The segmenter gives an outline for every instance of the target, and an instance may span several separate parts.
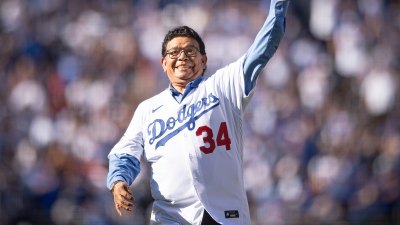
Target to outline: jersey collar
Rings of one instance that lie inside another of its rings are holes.
[[[170,82],[169,87],[169,89],[171,94],[179,104],[184,98],[185,98],[190,91],[198,87],[199,83],[203,80],[203,76],[201,76],[190,82],[186,85],[184,93],[181,93],[174,88]]]

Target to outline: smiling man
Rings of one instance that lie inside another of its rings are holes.
[[[250,225],[250,214],[243,179],[243,157],[242,118],[243,112],[253,93],[256,81],[261,71],[275,52],[283,36],[285,28],[285,17],[288,5],[288,0],[272,0],[268,17],[249,49],[242,57],[207,77],[203,76],[206,70],[207,60],[204,42],[192,28],[185,26],[177,27],[166,34],[162,46],[161,64],[170,81],[169,87],[157,95],[140,103],[125,133],[109,154],[109,171],[107,185],[113,194],[116,211],[121,215],[121,210],[133,211],[134,199],[129,185],[133,182],[140,170],[140,162],[142,158],[151,165],[151,192],[154,199],[150,224],[211,225],[215,224]]]
[[[196,79],[204,73],[206,67],[207,57],[204,51],[204,43],[203,46],[203,53],[200,54],[200,50],[199,43],[194,39],[190,37],[174,37],[176,33],[183,33],[187,32],[189,33],[193,32],[193,35],[197,34],[192,30],[188,27],[183,26],[178,28],[169,35],[167,35],[166,39],[163,45],[163,51],[162,53],[164,57],[162,57],[161,61],[164,71],[167,75],[172,85],[178,92],[183,93],[188,83],[189,82]],[[201,41],[200,37],[196,38]]]

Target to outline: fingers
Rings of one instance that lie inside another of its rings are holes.
[[[121,209],[120,211],[120,207],[116,202],[115,204],[115,208],[119,216],[123,215],[122,214]]]
[[[133,196],[133,194],[131,190],[127,185],[126,187],[126,191],[132,196]]]
[[[120,196],[115,198],[115,204],[118,209],[124,209],[128,211],[132,211],[133,210],[133,206],[134,200],[133,202],[133,197],[129,198],[129,199],[123,196]]]
[[[133,211],[134,198],[132,192],[126,183],[120,184],[118,183],[114,188],[113,194],[115,206],[115,208],[117,212],[121,217],[122,213],[121,209],[123,209],[127,211]]]
[[[114,196],[115,199],[119,201],[119,203],[123,205],[124,206],[129,206],[133,205],[134,199],[132,193],[124,190],[119,192]]]
[[[120,216],[122,215],[122,211],[121,210],[123,209],[127,211],[133,211],[133,203],[126,201],[116,201],[115,204],[115,208],[117,212]]]
[[[119,207],[123,208],[128,211],[132,211],[133,210],[133,206],[134,200],[133,196],[129,194],[125,195],[121,195],[118,197],[116,198],[118,199],[117,202],[119,206]]]

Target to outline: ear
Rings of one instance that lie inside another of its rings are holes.
[[[163,71],[166,72],[166,62],[165,57],[162,57],[160,61],[161,64],[163,68]]]
[[[202,60],[203,68],[204,70],[206,68],[207,62],[207,55],[202,55],[202,59],[200,60]]]

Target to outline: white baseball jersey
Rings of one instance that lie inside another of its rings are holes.
[[[200,78],[198,85],[179,104],[173,97],[168,89],[140,104],[137,109],[126,133],[110,154],[115,151],[132,155],[139,159],[143,156],[151,165],[152,170],[151,189],[154,201],[152,220],[155,224],[169,224],[168,221],[177,221],[181,224],[199,224],[205,207],[212,217],[217,221],[224,224],[250,224],[248,205],[243,181],[242,162],[243,148],[241,115],[249,97],[244,94],[243,64],[241,59],[217,71],[215,75],[207,78]],[[137,143],[137,148],[123,148],[133,142]],[[176,211],[177,204],[181,210]]]
[[[278,0],[273,0],[269,17],[246,55],[218,71],[209,77],[201,77],[190,83],[192,89],[179,103],[172,95],[169,89],[143,102],[139,105],[127,130],[124,135],[111,151],[109,156],[126,154],[133,157],[138,161],[143,157],[151,166],[151,190],[154,201],[150,224],[179,224],[183,225],[200,224],[205,208],[216,222],[226,225],[250,225],[249,209],[243,181],[243,158],[242,117],[243,111],[251,97],[256,78],[260,70],[266,63],[275,51],[283,34],[284,24],[284,17],[287,7],[286,1]],[[109,184],[116,180],[115,167],[109,176]],[[276,10],[280,12],[280,16],[275,19]],[[285,4],[275,4],[277,1]]]

